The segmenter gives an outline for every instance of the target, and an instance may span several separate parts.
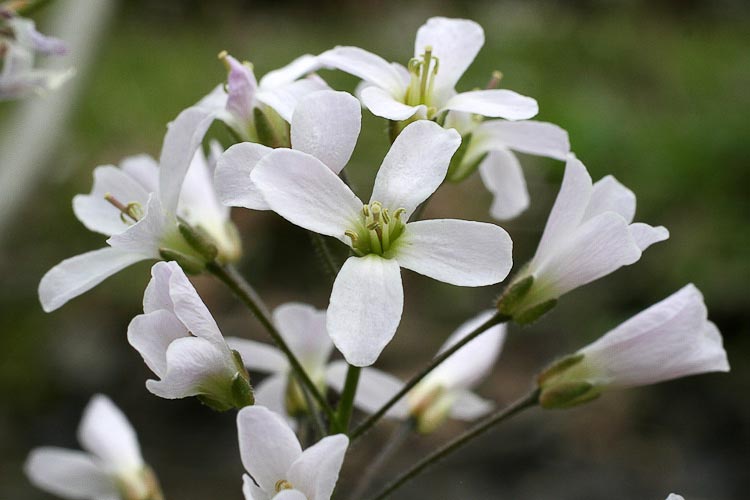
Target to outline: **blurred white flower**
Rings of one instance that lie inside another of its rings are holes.
[[[86,452],[53,447],[43,447],[32,450],[24,467],[27,477],[37,487],[60,497],[75,500],[158,500],[162,498],[156,478],[150,468],[144,463],[135,432],[124,415],[106,396],[98,395],[93,397],[85,410],[78,432],[78,440]]]
[[[635,316],[576,353],[556,363],[540,375],[541,404],[548,407],[565,407],[587,401],[597,396],[605,389],[641,386],[695,374],[718,371],[729,371],[727,356],[722,344],[722,338],[715,324],[707,319],[707,311],[701,292],[691,283],[672,295]]]
[[[585,167],[578,159],[570,158],[567,163],[561,188],[550,214],[534,258],[518,274],[509,290],[510,298],[501,299],[500,309],[522,323],[533,319],[552,305],[563,294],[613,272],[622,266],[632,264],[639,260],[643,251],[654,243],[667,239],[670,233],[663,227],[653,227],[643,223],[632,223],[635,212],[636,200],[634,193],[621,184],[613,176],[607,176],[593,184]]]
[[[448,418],[470,421],[483,416],[493,409],[494,403],[480,397],[471,390],[487,377],[500,354],[505,338],[506,325],[501,324],[492,327],[462,347],[444,361],[386,413],[386,417],[401,419],[411,418],[415,420],[418,431],[425,433],[431,432]],[[370,367],[362,370],[354,404],[364,412],[375,413],[402,388],[404,383],[394,376]],[[461,325],[448,339],[439,350],[438,355],[452,346],[493,316],[494,311],[486,311]],[[343,388],[347,367],[344,362],[334,362],[328,370],[329,385],[339,392]]]
[[[362,79],[363,83],[358,93],[364,105],[375,115],[396,121],[418,118],[432,119],[449,110],[460,111],[490,117],[500,117],[513,120],[532,118],[539,110],[535,100],[504,89],[477,90],[456,94],[455,85],[479,52],[484,43],[484,31],[478,24],[470,20],[435,17],[428,20],[417,32],[413,57],[408,64],[408,68],[396,63],[389,63],[377,55],[356,47],[337,47],[321,54],[318,59],[321,65],[346,72]]]
[[[230,261],[238,259],[241,253],[239,236],[229,217],[229,209],[219,202],[213,186],[213,168],[221,148],[213,144],[211,158],[208,162],[200,146],[206,129],[210,123],[199,110],[185,110],[169,125],[158,166],[150,156],[142,155],[126,158],[119,168],[111,165],[97,167],[94,171],[94,183],[91,193],[74,197],[73,206],[77,218],[89,229],[109,236],[106,247],[64,260],[45,274],[39,285],[40,302],[46,312],[57,309],[71,299],[89,290],[113,274],[138,261],[165,257],[164,248],[171,252],[169,256],[179,255],[199,263],[204,259],[185,240],[178,227],[178,219],[182,219],[216,245],[219,260]]]
[[[419,121],[406,127],[384,159],[376,178],[370,202],[365,205],[340,178],[317,158],[299,151],[280,149],[272,151],[261,160],[252,172],[252,178],[271,209],[293,223],[314,232],[334,237],[351,247],[354,254],[345,262],[334,283],[327,315],[327,328],[332,340],[350,364],[361,367],[372,364],[393,336],[400,322],[403,300],[400,266],[447,283],[462,286],[482,286],[501,282],[510,271],[512,242],[504,230],[492,224],[448,219],[406,223],[416,208],[434,192],[444,179],[451,157],[459,145],[460,137],[456,131],[443,129],[433,122]]]
[[[357,99],[347,93],[328,90],[312,92],[301,98],[295,108],[291,118],[290,132],[292,149],[309,154],[317,158],[334,172],[338,174],[348,162],[356,144],[361,125],[361,108]],[[272,149],[261,144],[249,142],[243,142],[230,147],[218,160],[215,175],[215,184],[222,202],[230,206],[238,206],[258,210],[268,210],[268,206],[252,180],[250,174],[262,157],[269,153]]]
[[[158,262],[152,268],[152,276],[144,295],[144,314],[136,316],[128,326],[128,341],[143,357],[146,364],[160,379],[146,381],[146,388],[157,396],[170,399],[198,396],[209,405],[220,410],[252,404],[252,393],[246,372],[239,359],[226,343],[211,314],[178,264],[174,262]]]
[[[666,500],[686,500],[680,495],[676,495],[678,494],[671,493],[667,498]]]
[[[243,490],[246,500],[329,500],[334,490],[349,441],[345,435],[341,434],[325,437],[312,446],[303,451],[297,438],[282,417],[263,407],[255,406],[241,409],[237,418],[240,451],[242,462],[248,474],[243,475],[244,485]]]
[[[277,307],[273,313],[273,321],[284,341],[297,358],[305,371],[321,392],[325,394],[327,365],[333,346],[326,329],[326,312],[303,303],[287,303]],[[271,375],[255,387],[255,400],[257,404],[268,408],[279,414],[291,416],[307,410],[305,399],[291,369],[287,359],[281,351],[272,345],[247,339],[228,337],[227,341],[231,348],[240,353],[246,367],[250,370]]]

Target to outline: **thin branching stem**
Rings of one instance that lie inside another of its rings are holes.
[[[310,231],[309,233],[315,252],[319,259],[331,283],[333,283],[341,267],[336,262],[326,241],[324,235]]]
[[[353,412],[354,402],[360,375],[361,367],[350,365],[349,364],[344,386],[339,403],[337,411],[337,421],[331,423],[331,432],[337,428],[342,432],[348,432],[349,424]]]

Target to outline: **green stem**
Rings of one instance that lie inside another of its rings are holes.
[[[315,406],[312,398],[309,392],[305,386],[299,385],[307,407],[311,417],[310,420],[314,431],[317,435],[315,436],[314,442],[326,436],[326,428],[321,416]],[[299,377],[295,378],[299,381]]]
[[[280,333],[272,321],[270,313],[257,293],[247,281],[231,266],[225,267],[213,262],[206,265],[206,269],[231,289],[234,294],[249,308],[266,330],[272,339],[287,358],[293,371],[313,398],[324,412],[330,421],[334,421],[336,417],[331,407],[306,372],[297,358],[283,339]]]
[[[317,256],[320,260],[331,282],[335,280],[340,268],[336,263],[325,239],[321,234],[309,231],[310,237]]]
[[[353,411],[355,397],[361,371],[361,367],[349,365],[344,386],[338,406],[336,423],[332,422],[330,431],[347,432]]]
[[[512,318],[499,313],[497,313],[452,346],[433,358],[432,361],[408,381],[405,384],[402,388],[377,411],[369,417],[350,434],[352,442],[360,437],[379,421],[387,412],[393,406],[425,377],[433,370],[449,357],[469,342],[483,333],[493,326],[506,322]]]
[[[390,483],[381,491],[368,500],[382,500],[438,461],[487,431],[499,423],[506,420],[522,411],[538,404],[539,391],[535,390],[503,409],[497,411],[486,417],[473,427],[441,447],[417,463]]]

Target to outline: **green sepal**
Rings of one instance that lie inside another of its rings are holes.
[[[232,379],[231,389],[234,405],[238,409],[255,404],[253,389],[248,379],[241,372],[237,372]]]
[[[520,325],[527,325],[536,321],[555,307],[558,301],[557,299],[552,299],[531,307],[518,314],[513,316],[513,320]]]
[[[566,382],[553,385],[546,389],[543,388],[539,398],[540,406],[546,409],[561,409],[576,406],[596,399],[601,394],[596,390],[594,385],[588,382]]]
[[[259,143],[272,148],[285,147],[284,141],[268,116],[260,107],[254,107],[253,112],[254,122]]]
[[[462,164],[469,146],[471,140],[472,134],[471,133],[461,137],[461,142],[458,148],[452,157],[449,166],[445,179],[450,182],[458,182],[468,175],[463,175],[463,171]]]
[[[537,376],[537,382],[540,387],[544,387],[545,383],[581,362],[585,356],[584,354],[573,354],[556,361]]]
[[[534,281],[534,277],[530,275],[519,281],[512,283],[501,295],[497,302],[497,307],[498,311],[505,315],[512,316],[516,308],[526,296],[533,285]]]
[[[207,261],[214,261],[218,255],[218,249],[210,236],[203,230],[199,227],[193,227],[182,220],[178,220],[178,228],[180,233],[191,248],[197,251]]]
[[[233,408],[233,405],[227,403],[222,401],[217,400],[206,395],[196,395],[197,399],[203,404],[213,410],[220,412],[224,412],[229,410]]]
[[[159,253],[162,259],[166,261],[176,261],[187,274],[192,275],[199,274],[205,270],[205,263],[191,256],[185,254],[181,252],[166,248],[160,248]]]

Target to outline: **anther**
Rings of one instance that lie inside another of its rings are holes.
[[[288,490],[293,489],[293,485],[288,481],[284,479],[280,479],[282,480],[277,481],[274,488],[277,493],[282,491],[283,490]]]
[[[359,238],[356,232],[355,232],[351,230],[347,230],[343,233],[351,239],[353,245],[356,245]]]
[[[226,50],[222,50],[217,56],[219,60],[223,63],[227,71],[231,71],[231,67],[229,62],[227,58],[228,57],[228,53]]]
[[[398,208],[394,213],[393,217],[398,221],[400,221],[402,214],[403,214],[407,211],[406,210],[405,208]]]
[[[120,218],[125,223],[129,223],[125,218],[126,216],[132,220],[133,223],[138,222],[142,215],[142,211],[139,204],[136,202],[132,202],[126,205],[124,204],[109,193],[105,193],[104,199],[118,209],[121,213]]]
[[[501,81],[503,77],[503,73],[499,71],[495,70],[497,71],[493,71],[491,78],[488,83],[486,87],[487,90],[494,89],[498,88]]]

